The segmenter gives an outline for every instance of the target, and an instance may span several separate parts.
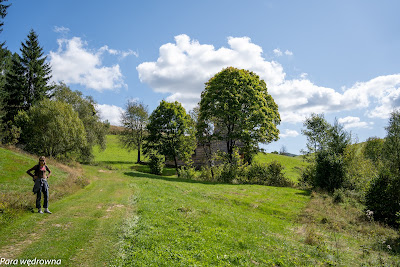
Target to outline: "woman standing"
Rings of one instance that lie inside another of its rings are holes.
[[[47,165],[46,164],[44,155],[39,158],[39,164],[33,167],[26,172],[32,177],[34,182],[35,182],[33,189],[33,193],[37,193],[36,204],[36,208],[38,209],[38,213],[44,214],[43,213],[41,209],[41,195],[43,191],[44,198],[43,209],[44,207],[44,212],[47,213],[51,214],[51,213],[48,208],[49,190],[49,186],[47,180],[50,176],[51,172]],[[34,174],[30,173],[34,170]],[[48,173],[46,176],[46,172]]]

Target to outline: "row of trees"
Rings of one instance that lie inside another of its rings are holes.
[[[122,123],[125,128],[121,138],[123,143],[130,148],[138,149],[138,162],[140,162],[140,155],[142,146],[147,154],[156,152],[174,161],[176,170],[178,170],[178,159],[183,160],[189,164],[195,148],[199,143],[207,152],[209,164],[212,165],[211,144],[215,141],[225,141],[228,160],[232,163],[234,150],[240,144],[242,150],[246,156],[246,161],[250,162],[255,153],[259,150],[259,143],[268,143],[278,139],[280,118],[277,105],[268,93],[265,82],[251,71],[230,67],[224,69],[209,80],[201,96],[201,100],[198,107],[188,114],[179,102],[170,103],[162,100],[159,105],[149,116],[147,107],[142,103],[129,101],[122,117]]]
[[[74,92],[64,84],[51,84],[51,67],[39,43],[38,36],[35,31],[31,29],[25,41],[21,43],[20,54],[11,52],[1,44],[0,53],[1,60],[0,81],[0,143],[13,144],[18,143],[30,152],[53,157],[78,159],[82,161],[90,161],[92,157],[92,146],[99,145],[105,149],[105,138],[109,123],[102,123],[95,107],[96,103],[91,97],[85,97],[78,91]],[[0,16],[4,18],[8,6],[1,3],[5,0],[0,0]]]
[[[400,223],[400,111],[393,111],[390,117],[388,126],[386,128],[387,134],[384,140],[376,137],[369,138],[364,144],[354,144],[351,135],[336,120],[333,125],[329,124],[321,114],[313,114],[305,120],[302,133],[307,137],[307,149],[305,153],[310,164],[302,176],[304,182],[331,192],[343,190],[351,190],[357,193],[365,204],[367,209],[373,212],[375,219],[394,225]]]

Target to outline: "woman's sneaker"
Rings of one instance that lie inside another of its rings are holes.
[[[38,213],[43,214],[43,211],[40,209],[38,209]]]
[[[52,212],[50,212],[48,208],[45,208],[44,212],[50,214],[52,214]]]

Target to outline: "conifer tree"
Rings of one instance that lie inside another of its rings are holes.
[[[50,92],[55,86],[49,86],[49,81],[51,78],[51,71],[50,64],[46,62],[47,57],[43,55],[43,48],[39,44],[38,40],[38,36],[33,29],[29,33],[27,38],[24,43],[22,43],[21,53],[21,57],[20,61],[24,71],[25,86],[23,90],[24,92],[24,98],[26,106],[25,108],[29,108],[34,104],[39,102],[45,98],[50,96]]]
[[[7,14],[7,10],[10,5],[6,5],[2,3],[5,2],[9,1],[7,0],[0,0],[0,18],[3,19],[4,19]],[[1,20],[0,23],[0,33],[1,33],[3,29],[2,28],[4,24]]]
[[[6,73],[5,85],[4,90],[2,94],[2,98],[4,102],[5,110],[6,111],[5,122],[12,121],[14,117],[18,112],[18,110],[24,110],[25,101],[24,92],[23,88],[25,88],[24,70],[20,62],[20,58],[18,54],[14,53],[11,58],[11,62],[9,68]]]

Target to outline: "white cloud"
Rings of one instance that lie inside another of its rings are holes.
[[[201,44],[196,40],[192,40],[186,35],[180,35],[175,37],[175,44],[169,43],[162,45],[159,50],[159,58],[154,62],[145,62],[139,65],[137,68],[141,82],[146,83],[156,92],[171,93],[171,98],[178,100],[184,105],[186,109],[190,109],[194,107],[200,99],[200,95],[204,88],[204,83],[210,79],[215,74],[228,66],[249,69],[268,78],[266,80],[270,84],[279,84],[283,82],[285,74],[281,65],[274,61],[270,62],[266,61],[262,58],[262,48],[252,43],[249,37],[236,38],[228,37],[228,43],[230,48],[223,47],[219,49],[215,49],[213,45],[205,45]]]
[[[100,117],[102,121],[108,120],[109,121],[111,125],[119,126],[121,125],[120,121],[121,119],[121,115],[124,111],[124,109],[120,107],[113,105],[102,104],[98,104],[97,103],[96,108],[99,112]]]
[[[59,27],[60,26],[54,26],[53,31],[57,33],[60,33],[65,34],[69,32],[71,30],[68,28],[63,26]]]
[[[370,126],[370,124],[366,122],[362,122],[359,117],[356,117],[348,116],[344,118],[339,118],[338,121],[341,124],[343,124],[345,129],[354,128],[369,128]]]
[[[281,50],[277,48],[278,49],[274,49],[273,51],[276,56],[282,56],[283,54]]]
[[[285,53],[285,55],[289,56],[293,56],[293,52],[288,50],[286,50]]]
[[[80,84],[88,88],[100,91],[118,89],[116,88],[126,87],[120,68],[118,64],[111,66],[104,66],[102,62],[102,55],[106,52],[110,53],[111,55],[123,53],[104,46],[96,51],[92,51],[87,48],[87,43],[83,41],[78,37],[74,37],[71,39],[59,39],[58,41],[59,47],[57,51],[51,51],[49,56],[52,70],[53,81],[58,82],[62,81],[68,84]]]
[[[393,108],[400,105],[400,74],[377,77],[366,82],[358,82],[349,88],[345,88],[340,92],[332,88],[318,86],[309,80],[306,73],[301,74],[299,79],[285,79],[286,75],[281,64],[275,61],[267,61],[263,56],[263,51],[261,47],[251,42],[251,38],[245,37],[236,38],[232,37],[227,38],[229,48],[223,47],[217,49],[212,45],[200,43],[183,34],[175,37],[175,43],[167,43],[160,47],[157,61],[141,63],[137,68],[141,82],[146,83],[156,92],[171,93],[167,100],[178,100],[188,109],[193,108],[198,102],[205,83],[214,75],[226,67],[230,66],[253,71],[259,75],[267,84],[268,90],[278,104],[281,117],[283,122],[299,123],[312,113],[325,113],[358,109],[367,109],[367,114],[371,117],[387,117]],[[275,49],[274,53],[279,55],[284,53],[279,49]],[[286,50],[285,55],[293,55],[291,51]]]
[[[280,137],[284,138],[291,137],[296,137],[300,134],[295,130],[293,130],[285,129],[285,133],[281,133],[280,136]]]
[[[275,56],[279,57],[284,55],[282,54],[284,54],[288,56],[293,56],[293,52],[292,52],[288,50],[287,50],[284,52],[283,52],[278,48],[277,48],[273,50],[273,52],[275,55]]]

